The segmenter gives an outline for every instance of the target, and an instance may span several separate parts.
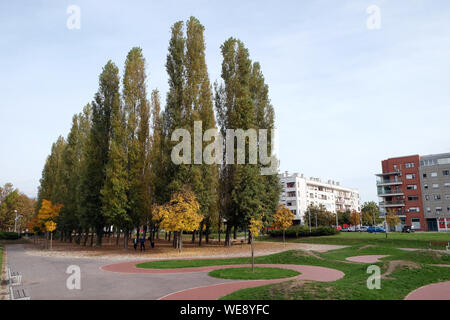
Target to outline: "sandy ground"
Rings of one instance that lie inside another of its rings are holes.
[[[193,244],[189,241],[183,243],[183,249],[181,253],[176,249],[174,249],[168,241],[161,240],[156,243],[154,248],[147,249],[144,253],[138,249],[136,252],[131,244],[127,250],[120,248],[116,248],[114,244],[104,243],[102,248],[88,247],[72,244],[53,242],[53,250],[43,249],[43,245],[30,243],[24,246],[25,254],[33,256],[64,258],[95,258],[107,260],[121,260],[125,261],[134,260],[147,260],[209,258],[213,257],[217,258],[224,257],[224,258],[249,256],[251,248],[249,244],[236,244],[229,247],[224,247],[222,243],[214,241],[199,247],[197,243]],[[324,252],[345,247],[346,246],[294,243],[289,243],[285,244],[276,242],[255,242],[254,246],[255,250],[255,256],[261,256],[280,252],[288,250],[294,250],[298,249],[312,251]]]

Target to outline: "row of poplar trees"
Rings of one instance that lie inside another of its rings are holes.
[[[272,215],[276,211],[280,192],[280,187],[277,175],[261,176],[260,165],[250,164],[232,165],[186,164],[177,165],[171,162],[171,149],[179,142],[171,140],[172,131],[179,128],[187,129],[193,138],[194,121],[202,121],[203,130],[218,127],[225,138],[225,129],[274,128],[274,112],[268,96],[268,89],[259,64],[250,60],[249,53],[242,42],[233,38],[227,39],[221,47],[223,57],[221,81],[214,83],[214,93],[209,79],[205,57],[204,28],[196,18],[192,17],[185,22],[179,21],[172,26],[166,65],[169,84],[165,108],[162,112],[159,91],[153,90],[147,99],[146,63],[141,49],[136,47],[127,54],[124,73],[121,82],[118,68],[112,61],[108,61],[99,77],[99,87],[92,102],[84,107],[83,111],[73,117],[71,130],[66,139],[61,137],[54,143],[44,168],[38,193],[37,209],[44,199],[63,204],[58,221],[58,231],[63,239],[72,241],[72,235],[76,234],[75,242],[86,244],[90,233],[92,246],[96,235],[96,245],[101,246],[103,234],[113,226],[117,232],[117,246],[121,230],[124,234],[124,248],[128,246],[128,237],[132,229],[158,230],[157,222],[152,220],[152,207],[167,203],[175,192],[188,188],[194,192],[204,218],[199,227],[199,245],[202,241],[202,230],[206,230],[206,238],[212,227],[217,230],[225,221],[226,229],[225,244],[230,245],[232,229],[248,229],[250,219],[254,218],[270,223]]]

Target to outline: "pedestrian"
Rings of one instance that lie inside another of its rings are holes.
[[[143,249],[145,252],[145,238],[143,235],[140,240],[140,249],[141,253]]]
[[[136,236],[133,240],[133,244],[135,252],[137,249],[137,247],[138,241]]]

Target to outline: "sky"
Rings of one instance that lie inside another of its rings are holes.
[[[171,26],[177,21],[196,16],[205,27],[206,57],[211,82],[220,79],[221,64],[220,45],[231,36],[242,40],[249,50],[251,59],[260,62],[275,110],[279,141],[280,170],[338,181],[344,186],[359,189],[362,201],[377,201],[374,174],[381,172],[381,161],[390,157],[415,154],[423,155],[450,151],[450,2],[446,0],[346,1],[325,0],[295,1],[203,1],[199,0],[181,1],[122,1],[40,0],[1,1],[0,6],[0,185],[9,182],[29,196],[36,196],[42,170],[52,144],[60,135],[67,136],[73,116],[92,100],[98,87],[98,76],[108,60],[113,60],[122,71],[127,52],[136,45],[142,48],[147,64],[148,92],[157,88],[164,99],[168,88],[165,64]],[[80,29],[68,29],[67,22],[71,14],[66,11],[71,4],[80,7]],[[374,13],[366,10],[373,5],[379,8],[379,29],[368,28],[367,20],[373,21]]]

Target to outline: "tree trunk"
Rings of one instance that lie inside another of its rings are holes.
[[[236,240],[237,238],[237,226],[234,226],[233,231],[233,239]]]
[[[83,246],[86,246],[87,244],[87,242],[89,234],[89,229],[86,229],[84,233],[84,239]]]
[[[183,231],[182,231],[178,233],[179,235],[179,241],[178,246],[180,254],[182,250],[182,237]]]
[[[225,239],[225,246],[230,246],[231,244],[231,226],[227,223]]]
[[[203,245],[202,244],[203,228],[204,222],[202,221],[199,228],[199,246]]]
[[[195,229],[192,234],[192,243],[195,243],[195,239],[196,231]]]
[[[252,264],[252,272],[254,272],[254,250],[253,237],[250,233],[249,238],[253,239],[251,241],[251,248]]]
[[[129,231],[130,230],[126,229],[124,231],[124,244],[123,248],[124,250],[128,250],[128,243],[129,235]]]
[[[209,223],[206,224],[205,235],[205,242],[208,243],[209,243],[209,236],[210,228]]]
[[[97,247],[101,247],[102,243],[103,232],[103,228],[102,226],[98,226],[96,232],[97,235],[96,244]]]
[[[116,228],[116,247],[119,247],[120,235],[120,229],[118,228]]]

